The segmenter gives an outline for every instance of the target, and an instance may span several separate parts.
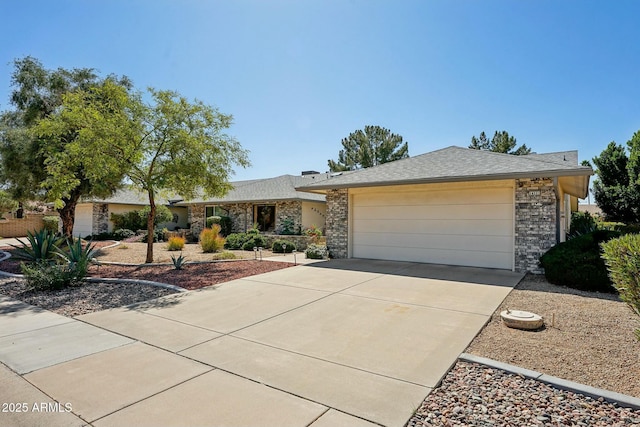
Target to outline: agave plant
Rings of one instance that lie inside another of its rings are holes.
[[[172,255],[171,258],[173,265],[176,270],[182,270],[185,264],[186,259],[182,254],[178,257],[176,257]]]
[[[10,245],[16,249],[12,254],[17,258],[34,262],[52,259],[56,256],[59,246],[63,243],[64,239],[57,236],[54,232],[47,229],[43,229],[35,232],[27,232],[27,242],[17,239],[22,246]]]
[[[74,271],[77,279],[83,278],[86,274],[89,263],[96,253],[95,245],[90,242],[83,246],[83,241],[79,238],[66,241],[67,249],[62,249],[58,248],[56,251],[57,255],[59,256],[67,262],[69,270]]]

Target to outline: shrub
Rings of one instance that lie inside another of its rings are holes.
[[[153,242],[160,242],[164,240],[164,232],[161,230],[155,229],[153,235]],[[142,242],[147,243],[148,233],[144,233],[142,238]]]
[[[224,248],[225,243],[225,239],[223,237],[219,236],[220,226],[215,223],[212,228],[205,228],[201,233],[199,237],[201,245],[203,252],[207,253],[216,252]]]
[[[575,238],[559,244],[552,248],[540,258],[540,264],[545,270],[545,276],[550,283],[588,291],[615,292],[608,275],[604,261],[601,256],[600,244],[620,236],[617,231],[599,230]]]
[[[211,216],[206,218],[206,228],[213,228],[211,227],[215,224],[220,225],[221,219],[221,217],[219,216]]]
[[[110,220],[114,223],[114,229],[142,230],[147,229],[147,222],[150,211],[150,206],[147,206],[139,210],[126,212],[122,214],[111,213]],[[157,205],[154,220],[154,226],[161,223],[170,222],[173,220],[173,215],[168,207],[163,205]]]
[[[43,230],[32,232],[27,232],[27,242],[17,239],[22,246],[10,245],[16,249],[13,254],[16,258],[34,262],[41,260],[46,260],[54,258],[58,247],[63,243],[64,239],[56,235],[56,233],[46,229],[41,229]]]
[[[219,224],[221,228],[220,234],[225,237],[229,235],[231,233],[232,227],[232,220],[230,217],[226,216],[220,216],[220,222]]]
[[[41,219],[43,220],[44,228],[54,233],[58,233],[59,220],[59,216],[45,216]]]
[[[167,248],[169,251],[176,251],[181,250],[184,248],[185,242],[185,238],[180,237],[178,236],[174,236],[176,237],[171,237],[168,239],[168,243]]]
[[[602,243],[603,253],[603,257],[608,268],[610,277],[622,300],[627,303],[636,314],[640,316],[640,234],[628,234],[618,238]],[[635,331],[636,339],[640,340],[640,328]]]
[[[293,235],[294,233],[294,221],[288,218],[285,219],[281,221],[280,230],[278,234],[283,235]]]
[[[242,248],[243,250],[252,251],[254,247],[265,247],[266,243],[265,239],[262,236],[253,234],[248,234],[249,239],[243,243]]]
[[[71,283],[71,276],[68,266],[48,260],[41,259],[32,263],[21,263],[21,269],[27,284],[31,289],[40,290],[56,290],[61,289],[67,286]]]
[[[226,236],[225,248],[234,250],[241,249],[246,241],[250,238],[246,233],[233,233]]]
[[[291,253],[294,249],[295,251],[296,247],[294,243],[290,241],[284,240],[275,240],[272,245],[272,251],[275,253]]]
[[[328,257],[328,248],[324,245],[310,244],[307,248],[305,252],[305,257],[309,259],[324,259]]]
[[[117,229],[119,230],[115,230],[112,234],[112,237],[116,240],[122,240],[130,238],[136,235],[137,234],[133,231],[129,229]]]
[[[568,240],[597,230],[598,226],[596,221],[589,212],[584,212],[581,211],[577,212],[573,212],[571,215],[570,231],[567,235]]]
[[[237,258],[235,254],[231,252],[225,251],[223,252],[217,253],[213,254],[212,260],[220,260],[235,259]]]

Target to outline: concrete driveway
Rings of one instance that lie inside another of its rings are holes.
[[[436,385],[523,275],[505,271],[410,263],[362,260],[338,260],[290,268],[230,282],[212,288],[171,296],[134,306],[83,315],[74,320],[36,311],[23,316],[27,323],[0,316],[0,360],[22,376],[0,369],[0,381],[12,383],[27,397],[34,387],[59,402],[71,404],[70,414],[46,414],[54,419],[74,415],[96,426],[126,425],[295,426],[403,426],[427,394]],[[36,351],[38,341],[59,351]],[[4,401],[12,401],[12,393],[4,388],[0,395]],[[31,419],[39,420],[46,415],[30,413]],[[37,321],[39,313],[49,318]],[[72,425],[66,417],[60,424]]]

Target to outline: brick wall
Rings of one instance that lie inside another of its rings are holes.
[[[326,236],[327,246],[333,258],[347,258],[348,254],[348,189],[334,189],[328,191],[326,197],[327,208],[326,225]]]
[[[530,271],[536,273],[543,273],[543,269],[539,265],[539,257],[557,243],[556,238],[556,197],[552,178],[535,178],[533,179],[522,179],[516,180],[515,204],[515,270],[522,272]]]

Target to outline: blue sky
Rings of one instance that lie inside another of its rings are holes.
[[[173,89],[190,98],[197,98],[235,117],[230,131],[250,152],[251,168],[237,169],[235,179],[252,179],[310,170],[326,171],[328,158],[337,158],[342,138],[366,125],[381,125],[404,137],[412,156],[452,145],[467,146],[472,135],[504,129],[537,152],[579,149],[580,159],[592,159],[612,140],[624,144],[640,126],[640,1],[550,1],[544,0],[424,1],[335,0],[261,1],[171,1],[161,0],[91,1],[81,0],[31,1],[0,1],[0,42],[0,109],[7,109],[13,59],[30,55],[39,59],[46,68],[93,67],[103,74],[127,74],[138,88]]]

